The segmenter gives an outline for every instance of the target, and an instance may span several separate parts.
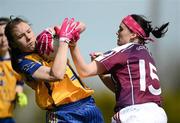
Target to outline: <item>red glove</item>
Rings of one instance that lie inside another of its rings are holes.
[[[59,41],[61,41],[69,43],[71,41],[77,40],[76,41],[80,38],[79,34],[80,32],[80,28],[77,28],[77,27],[79,24],[79,22],[74,22],[74,18],[71,18],[69,21],[68,18],[65,18],[62,24],[60,29],[56,26],[54,29],[56,33],[56,34],[59,38]]]
[[[54,52],[52,42],[53,44],[53,35],[50,29],[47,29],[45,30],[38,35],[36,39],[36,47],[39,53],[39,54],[43,55],[41,54],[45,54],[49,55],[51,53],[49,52]]]

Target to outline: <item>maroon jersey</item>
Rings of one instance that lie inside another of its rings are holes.
[[[150,53],[147,48],[143,45],[133,43],[129,43],[124,45],[115,48],[107,52],[103,55],[96,58],[95,60],[101,63],[106,67],[107,73],[110,73],[115,84],[116,102],[115,112],[116,112],[125,107],[131,105],[144,103],[149,102],[154,102],[160,105],[161,101],[161,90],[156,68],[155,63]]]

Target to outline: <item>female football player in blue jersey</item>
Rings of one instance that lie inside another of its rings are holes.
[[[159,78],[157,73],[157,69],[153,58],[151,54],[145,45],[149,41],[155,41],[150,37],[150,33],[154,35],[157,38],[161,38],[167,31],[168,22],[160,27],[153,28],[150,21],[146,20],[143,16],[133,14],[125,17],[119,25],[119,29],[117,33],[117,47],[102,54],[97,53],[93,53],[91,57],[95,58],[91,63],[87,64],[84,60],[77,45],[71,46],[70,47],[71,54],[75,65],[78,72],[81,77],[88,77],[96,75],[100,75],[100,77],[104,82],[108,82],[112,84],[107,84],[110,89],[115,92],[116,98],[115,114],[112,118],[112,123],[167,123],[167,117],[165,112],[162,106],[161,90]],[[111,78],[108,76],[102,74],[110,74]]]
[[[48,60],[41,56],[44,52],[48,54],[53,51],[52,47],[48,48],[45,46],[49,46],[53,39],[52,30],[44,30],[41,34],[37,36],[37,46],[36,48],[36,38],[31,27],[26,21],[18,17],[11,20],[6,26],[5,33],[8,39],[10,48],[10,52],[12,59],[12,63],[13,68],[25,78],[27,83],[31,88],[35,90],[36,97],[36,101],[39,107],[47,111],[46,116],[47,116],[46,123],[51,123],[103,123],[103,118],[101,113],[95,104],[94,100],[91,95],[92,95],[94,91],[86,86],[80,79],[74,71],[70,65],[67,58],[69,43],[72,39],[77,39],[78,37],[77,32],[80,31],[79,22],[74,22],[74,19],[70,19],[66,18],[63,22],[61,28],[57,27],[54,28],[55,33],[58,38],[59,46],[57,52],[53,61]],[[37,47],[38,48],[39,53],[35,51]]]
[[[8,43],[7,39],[5,35],[5,30],[6,24],[10,21],[9,19],[4,17],[0,17],[0,123],[15,123],[15,121],[13,117],[13,111],[15,106],[16,100],[18,101],[17,103],[21,106],[26,106],[27,104],[27,97],[23,92],[23,85],[24,83],[22,79],[19,74],[14,71],[11,65],[11,61],[10,56],[8,50]]]

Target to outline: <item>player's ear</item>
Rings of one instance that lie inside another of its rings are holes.
[[[133,41],[138,38],[138,35],[136,33],[132,32],[130,35],[130,41]]]
[[[131,35],[131,39],[133,39],[137,37],[137,34],[132,32]]]

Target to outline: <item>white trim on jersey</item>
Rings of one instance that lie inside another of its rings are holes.
[[[133,43],[128,43],[126,44],[125,44],[121,46],[115,47],[114,49],[110,50],[102,55],[98,56],[95,60],[101,62],[102,62],[110,57],[114,56],[115,54],[119,52],[123,52],[128,49],[132,47],[130,45],[134,46],[131,44],[135,44]]]
[[[130,79],[131,91],[132,105],[136,104],[133,102],[135,102],[134,99],[135,101],[134,96],[134,91],[132,78],[131,73],[129,62],[127,59],[127,64],[129,76]]]

